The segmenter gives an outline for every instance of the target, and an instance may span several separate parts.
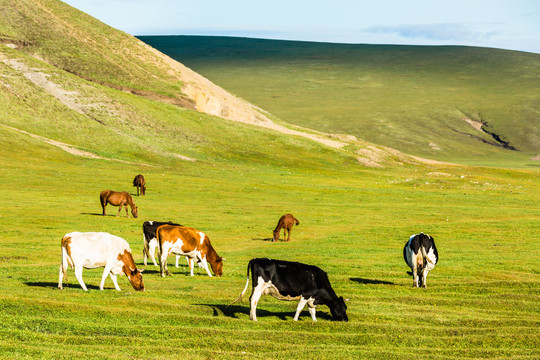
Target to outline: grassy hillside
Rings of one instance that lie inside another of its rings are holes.
[[[535,165],[528,159],[540,152],[540,101],[538,85],[540,81],[540,55],[485,48],[357,45],[262,40],[238,38],[183,36],[140,36],[142,40],[189,66],[227,89],[265,109],[287,122],[331,133],[347,133],[370,142],[395,148],[404,152],[441,160],[493,165],[513,158],[519,164]],[[484,131],[477,130],[463,119],[470,119],[484,124]],[[519,151],[513,151],[500,147],[503,142]],[[502,141],[497,141],[487,132],[496,134]]]
[[[143,89],[171,97],[178,96],[166,67],[155,66],[153,54],[127,35],[117,32],[55,0],[1,2],[0,23],[5,44],[0,44],[0,249],[0,359],[104,359],[172,359],[183,358],[286,359],[417,359],[419,355],[436,359],[534,359],[540,357],[539,314],[540,269],[538,265],[540,229],[539,180],[536,169],[518,170],[402,162],[386,163],[386,169],[361,167],[351,146],[339,151],[304,138],[234,122],[170,104],[135,91],[123,91],[110,84]],[[83,292],[70,269],[64,291],[57,290],[61,237],[70,231],[107,231],[129,241],[136,263],[142,268],[142,223],[147,220],[173,220],[205,231],[220,256],[226,257],[223,278],[209,278],[196,268],[196,277],[189,277],[185,261],[165,279],[150,265],[143,274],[147,292],[135,293],[124,276],[117,280],[123,291],[117,293],[108,278],[103,292],[98,290],[101,270],[85,270],[83,275],[90,292]],[[248,301],[226,307],[244,288],[247,261],[254,257],[269,257],[315,264],[327,271],[335,292],[349,299],[349,323],[333,323],[328,307],[318,307],[316,324],[305,310],[299,322],[291,321],[297,304],[264,297],[258,307],[259,323],[250,322]],[[428,289],[414,289],[401,253],[409,235],[422,231],[431,234],[437,242],[441,261],[428,276]],[[130,182],[137,173],[145,174],[148,195],[135,198],[140,218],[114,217],[116,209],[108,207],[109,216],[100,216],[99,192],[105,189],[135,191]],[[272,231],[281,214],[292,212],[300,221],[289,242],[270,243]],[[125,39],[123,58],[127,71],[110,71],[108,81],[103,76],[118,61],[112,49],[117,39]],[[84,75],[72,70],[70,60],[89,44],[94,44],[82,58]],[[129,75],[141,66],[152,75],[139,78]],[[84,34],[80,44],[72,34]],[[96,62],[95,77],[88,75]]]

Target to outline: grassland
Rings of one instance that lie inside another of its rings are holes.
[[[7,359],[149,359],[297,359],[311,357],[322,359],[416,359],[422,357],[437,359],[537,359],[540,355],[540,307],[539,180],[537,168],[516,169],[469,166],[390,163],[379,169],[362,167],[350,151],[332,149],[306,139],[229,121],[115,89],[85,73],[79,74],[51,60],[60,55],[38,42],[13,49],[0,44],[0,247],[0,358]],[[198,268],[193,278],[184,263],[164,279],[151,264],[143,274],[147,292],[133,292],[124,276],[119,279],[120,293],[107,280],[104,291],[98,291],[101,270],[85,270],[83,275],[90,292],[82,291],[71,270],[63,291],[57,289],[61,237],[70,231],[107,231],[129,241],[137,264],[142,268],[142,223],[147,220],[171,220],[203,230],[226,261],[223,278],[208,277]],[[350,298],[347,323],[334,323],[326,306],[318,308],[316,324],[305,310],[298,322],[291,321],[297,304],[264,297],[258,306],[258,323],[250,322],[247,301],[225,307],[238,296],[245,283],[247,261],[254,257],[269,257],[315,264],[326,270],[338,295]],[[98,34],[111,30],[113,39],[126,37],[78,13],[56,0],[5,2],[6,14],[20,14],[17,25],[6,26],[9,22],[0,17],[4,36],[19,40],[48,38],[37,30],[54,25],[56,41],[66,44],[73,31],[87,39],[86,45],[100,43]],[[401,253],[409,235],[422,231],[435,237],[441,261],[428,277],[428,289],[414,289]],[[130,183],[137,173],[145,174],[148,195],[134,198],[139,208],[139,219],[101,215],[98,193],[105,189],[136,191]],[[139,60],[153,58],[128,41],[125,49],[126,72],[112,72],[116,84],[145,87],[126,74],[136,70],[134,52]],[[292,212],[300,221],[289,242],[270,243],[272,230],[281,214]],[[151,92],[163,86],[174,97],[173,80],[148,63]],[[73,155],[44,140],[55,140],[103,157],[97,160]],[[35,79],[40,74],[61,89],[69,99],[55,96]],[[104,48],[98,61],[93,50],[80,57],[82,62],[117,60]],[[56,15],[27,30],[20,21]],[[61,45],[66,56],[73,54],[73,46]],[[35,69],[27,75],[20,69]],[[180,155],[196,160],[187,162]]]
[[[178,358],[306,358],[418,358],[419,354],[432,358],[538,358],[539,278],[538,177],[534,174],[473,168],[413,168],[387,171],[342,167],[316,171],[259,164],[187,164],[180,166],[145,167],[78,158],[32,141],[20,134],[2,138],[3,157],[2,206],[0,221],[3,236],[0,267],[1,351],[2,358]],[[185,264],[169,278],[160,278],[156,269],[149,265],[144,275],[147,292],[135,294],[124,277],[120,279],[121,292],[116,292],[108,280],[105,291],[97,291],[101,270],[86,270],[84,274],[89,293],[82,292],[71,271],[64,291],[56,290],[61,236],[70,231],[107,231],[125,238],[131,244],[137,263],[142,266],[142,222],[151,219],[174,220],[206,231],[219,254],[227,259],[223,278],[208,278],[200,269],[190,278]],[[247,302],[226,307],[243,289],[247,260],[260,256],[296,260],[318,265],[327,271],[337,294],[350,298],[348,323],[333,323],[327,308],[318,308],[318,323],[312,323],[306,310],[298,323],[292,321],[296,304],[264,297],[259,306],[259,323],[250,322]],[[436,237],[441,261],[429,276],[427,289],[414,289],[400,252],[409,235],[422,230]],[[140,210],[140,219],[99,215],[98,193],[105,188],[128,189],[133,175],[143,170],[148,182],[148,196],[135,198]],[[293,212],[301,221],[290,242],[269,243],[275,221],[284,212]]]
[[[331,133],[349,134],[370,142],[391,147],[407,153],[447,161],[494,166],[512,164],[516,166],[535,166],[535,162],[529,159],[540,152],[539,126],[540,104],[538,85],[540,78],[540,55],[485,48],[458,47],[355,45],[218,37],[178,36],[140,36],[142,40],[197,71],[225,88],[272,113],[286,122]],[[470,126],[464,118],[489,123],[489,129],[520,151],[512,151],[495,146],[492,137]]]

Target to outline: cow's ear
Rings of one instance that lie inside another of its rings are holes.
[[[139,269],[139,273],[143,273],[144,271],[144,269],[140,270]]]
[[[348,298],[343,300],[346,302],[350,301],[350,298]]]
[[[226,258],[221,258],[222,261],[226,261]]]

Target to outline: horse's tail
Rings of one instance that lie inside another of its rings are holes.
[[[293,217],[295,221],[296,225],[299,225],[300,221],[299,223],[299,220],[294,217]]]
[[[252,266],[252,260],[250,260],[247,267],[247,277],[246,284],[242,292],[238,298],[226,306],[228,307],[235,303],[239,301],[242,301],[242,299],[244,295],[247,290],[249,284],[249,280],[250,270]]]

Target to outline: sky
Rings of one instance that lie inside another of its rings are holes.
[[[244,0],[62,0],[115,28],[133,35],[192,35],[231,36],[272,39],[365,44],[443,45],[461,45],[489,47],[540,53],[540,0],[331,0],[272,0],[268,1]]]

